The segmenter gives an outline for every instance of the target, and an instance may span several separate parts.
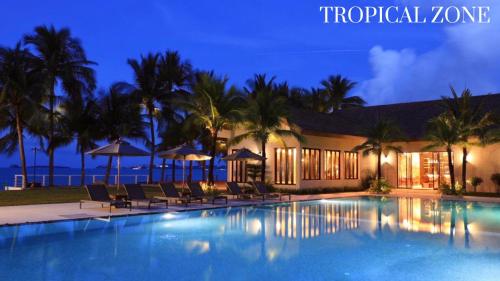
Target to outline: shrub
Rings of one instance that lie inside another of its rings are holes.
[[[361,184],[361,188],[364,190],[370,189],[372,181],[376,178],[374,175],[368,175],[362,179]]]
[[[491,178],[491,180],[495,185],[497,189],[497,193],[500,193],[500,173],[494,173],[493,175],[492,173],[490,180]]]
[[[392,187],[390,185],[385,179],[378,179],[380,180],[375,179],[370,182],[370,186],[369,191],[375,193],[383,194],[387,194],[390,193]]]
[[[474,188],[474,192],[478,191],[477,190],[477,187],[481,185],[483,183],[483,179],[480,177],[475,176],[470,179],[470,183],[473,187]]]
[[[455,184],[455,190],[454,192],[451,188],[451,185],[447,183],[444,183],[439,186],[440,193],[441,192],[442,194],[451,195],[462,195],[464,191],[461,185],[458,183]]]
[[[221,194],[221,190],[220,192],[215,186],[206,185],[204,189],[205,194],[209,196],[217,196]]]

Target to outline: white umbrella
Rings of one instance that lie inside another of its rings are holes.
[[[182,145],[166,151],[161,151],[157,153],[160,158],[164,158],[178,160],[183,160],[183,167],[182,186],[184,189],[185,181],[185,160],[198,161],[203,161],[211,159],[211,156],[203,152],[197,150],[191,146],[187,145]]]
[[[107,145],[94,149],[90,151],[86,152],[86,154],[94,155],[117,156],[117,190],[120,186],[120,160],[121,156],[147,156],[151,154],[143,150],[133,146],[129,143],[123,140],[119,139]]]

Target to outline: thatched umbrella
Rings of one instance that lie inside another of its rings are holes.
[[[185,182],[185,160],[192,161],[203,161],[211,159],[211,156],[188,145],[182,145],[166,151],[161,151],[157,153],[160,158],[164,158],[178,160],[182,160],[183,165],[182,188],[184,188]]]
[[[249,150],[245,148],[242,148],[231,154],[221,159],[228,161],[239,161],[244,162],[244,163],[246,167],[246,162],[249,161],[256,160],[261,161],[265,158],[264,157],[258,154],[254,153]],[[245,178],[246,180],[246,176],[245,174]]]
[[[147,156],[151,154],[139,148],[133,146],[129,143],[121,139],[118,139],[107,145],[94,149],[90,151],[86,152],[86,154],[94,155],[117,156],[117,190],[120,186],[120,160],[121,156]]]

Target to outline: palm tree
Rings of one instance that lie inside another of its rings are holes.
[[[356,83],[349,80],[345,78],[340,75],[333,75],[324,80],[320,82],[327,97],[328,110],[331,112],[347,108],[355,107],[359,107],[363,106],[366,102],[362,98],[358,96],[349,96],[349,92],[355,87]]]
[[[329,113],[330,109],[328,101],[328,96],[326,95],[326,91],[323,90],[318,88],[311,88],[304,97],[304,102],[307,108],[312,110],[316,112],[325,113]]]
[[[192,86],[192,95],[189,95],[187,99],[183,99],[179,100],[179,105],[186,110],[189,114],[186,121],[188,124],[192,124],[196,127],[205,129],[209,131],[211,143],[210,144],[210,154],[211,158],[209,164],[208,184],[214,184],[214,175],[215,157],[217,153],[217,144],[219,132],[223,129],[231,128],[242,116],[241,106],[243,99],[235,87],[227,87],[228,77],[218,77],[212,72],[200,72],[195,75],[195,80]]]
[[[431,144],[423,148],[423,150],[429,150],[442,147],[446,148],[451,185],[451,190],[454,194],[456,191],[456,184],[454,169],[454,165],[452,159],[452,151],[453,147],[460,142],[460,124],[452,118],[450,118],[449,114],[444,113],[434,118],[429,121],[429,126],[427,132],[427,137]]]
[[[40,83],[40,77],[37,72],[33,69],[33,55],[26,49],[22,48],[19,42],[14,49],[8,48],[0,48],[0,114],[3,118],[0,122],[0,129],[10,128],[9,132],[0,138],[0,149],[9,153],[13,153],[16,148],[19,148],[21,167],[23,177],[22,184],[22,188],[26,188],[27,184],[27,173],[24,143],[24,133],[26,125],[36,110],[40,101],[39,91]]]
[[[56,147],[55,138],[55,115],[56,97],[55,88],[59,83],[64,91],[68,93],[69,87],[75,87],[75,84],[85,92],[91,92],[95,87],[95,78],[94,71],[90,66],[95,63],[88,60],[79,40],[71,35],[70,29],[64,28],[57,30],[52,26],[39,26],[34,29],[34,34],[26,35],[24,39],[25,44],[33,47],[37,57],[35,61],[35,67],[43,76],[46,94],[49,106],[49,122],[47,138],[47,151],[49,155],[49,186],[52,186],[54,182],[54,151]]]
[[[392,151],[397,153],[402,151],[399,146],[390,145],[392,143],[403,138],[400,130],[398,126],[393,122],[389,120],[380,119],[367,132],[367,140],[363,143],[353,148],[353,151],[363,151],[363,156],[368,156],[369,154],[373,154],[377,156],[377,178],[379,181],[382,177],[382,163],[381,165],[382,154],[387,155]]]
[[[122,83],[114,83],[107,91],[103,90],[99,91],[98,107],[99,105],[98,120],[99,137],[105,139],[110,142],[116,140],[121,137],[136,139],[144,139],[144,129],[145,125],[142,120],[140,105],[136,101],[132,96],[133,89],[128,84]],[[107,166],[105,182],[108,182],[112,163],[112,156],[109,156]]]
[[[140,62],[134,59],[129,59],[128,63],[131,67],[134,73],[134,85],[135,89],[134,94],[138,99],[145,109],[147,118],[147,122],[150,132],[149,139],[146,139],[146,143],[150,147],[149,178],[149,183],[151,183],[153,179],[154,158],[156,145],[156,141],[155,124],[154,120],[159,118],[160,112],[158,103],[163,99],[166,94],[164,90],[160,76],[159,68],[160,54],[156,53],[156,54],[149,53],[147,56],[141,56]]]
[[[184,143],[183,136],[179,131],[183,130],[185,116],[178,112],[174,102],[179,96],[188,94],[186,89],[190,84],[192,77],[192,67],[189,61],[183,61],[178,52],[172,51],[168,51],[163,55],[159,57],[159,78],[162,85],[162,90],[166,94],[162,96],[160,101],[161,107],[160,117],[158,119],[158,130],[161,143],[156,146],[160,150],[165,150]],[[166,159],[162,159],[161,181],[165,180],[165,173]],[[175,181],[175,160],[172,160],[172,180]]]
[[[98,146],[96,142],[99,138],[98,123],[99,109],[96,102],[91,96],[85,99],[67,99],[62,105],[69,132],[74,135],[76,142],[76,151],[80,154],[81,166],[81,175],[80,186],[85,185],[85,152]]]
[[[482,104],[480,103],[473,105],[471,101],[472,95],[471,91],[465,88],[459,96],[453,87],[450,86],[452,97],[442,97],[443,103],[450,118],[459,124],[460,142],[459,144],[462,146],[462,187],[466,189],[467,169],[467,156],[469,151],[469,147],[473,145],[483,145],[487,143],[484,138],[477,138],[480,140],[478,141],[473,140],[473,138],[489,134],[488,131],[494,123],[491,112],[484,112],[482,109]]]
[[[272,138],[280,141],[282,145],[287,147],[283,137],[292,137],[304,143],[304,137],[292,128],[288,129],[284,128],[284,122],[288,117],[288,109],[286,97],[281,96],[275,91],[273,86],[274,76],[267,81],[266,76],[257,74],[254,79],[247,82],[248,86],[246,89],[248,96],[243,125],[246,132],[231,139],[229,142],[235,144],[249,138],[255,140],[261,147],[263,159],[261,165],[261,181],[265,183],[266,167],[266,147],[271,137]]]

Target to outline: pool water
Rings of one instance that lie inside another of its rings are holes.
[[[107,220],[90,219],[41,224],[0,227],[0,280],[274,280],[469,280],[500,280],[500,204],[492,204],[457,202],[411,198],[386,198],[360,197],[356,198],[287,203],[259,206],[124,217]]]

